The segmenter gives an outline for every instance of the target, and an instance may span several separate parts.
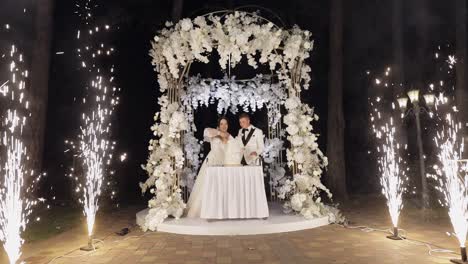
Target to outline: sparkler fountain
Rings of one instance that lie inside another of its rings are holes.
[[[377,97],[370,103],[372,110],[370,116],[372,126],[372,130],[377,140],[378,167],[380,175],[380,182],[382,189],[382,193],[385,197],[387,201],[387,205],[393,226],[393,234],[387,238],[395,240],[401,240],[402,238],[398,233],[398,221],[400,213],[403,207],[402,195],[406,190],[406,184],[407,178],[406,173],[407,169],[405,163],[400,155],[401,147],[396,138],[397,130],[393,118],[383,111],[385,101],[381,97]],[[390,68],[386,69],[385,76],[390,76]],[[381,79],[376,79],[376,85],[382,85]],[[395,106],[392,102],[392,107],[388,109],[390,112],[394,110]],[[388,83],[384,82],[383,86],[388,87]]]
[[[105,44],[111,27],[107,25],[102,27],[92,26],[92,9],[97,6],[90,0],[77,2],[78,14],[86,29],[77,31],[77,42],[80,47],[76,50],[82,69],[82,76],[89,80],[85,86],[87,94],[82,99],[83,104],[86,108],[82,114],[82,123],[76,149],[73,142],[68,143],[80,153],[76,154],[82,162],[83,175],[70,175],[80,182],[76,191],[83,191],[83,196],[80,200],[84,208],[83,212],[86,217],[88,233],[88,245],[80,249],[88,251],[95,250],[96,246],[93,242],[94,226],[97,212],[99,208],[99,200],[102,190],[104,178],[109,171],[108,167],[112,158],[112,153],[114,149],[114,143],[110,142],[111,120],[114,109],[119,100],[116,93],[120,90],[114,86],[114,67],[108,60],[114,52],[113,48]]]
[[[0,189],[0,239],[7,254],[11,264],[17,263],[21,255],[21,248],[24,242],[21,235],[25,230],[28,223],[28,217],[32,211],[32,207],[36,205],[36,201],[29,200],[26,195],[31,189],[25,187],[25,177],[33,172],[27,170],[28,151],[22,139],[23,128],[26,124],[30,113],[28,108],[29,103],[25,98],[26,81],[28,77],[28,71],[24,69],[23,55],[19,53],[16,46],[12,45],[9,55],[3,56],[3,59],[9,60],[8,65],[10,75],[9,80],[3,83],[0,87],[0,99],[1,105],[7,108],[0,122],[0,148],[2,156],[0,167],[0,175],[4,178]],[[7,153],[2,153],[4,149]]]
[[[439,154],[438,156],[441,166],[435,166],[436,175],[434,176],[438,183],[436,189],[442,193],[443,197],[441,204],[447,206],[450,219],[454,230],[454,234],[460,243],[461,260],[451,260],[455,263],[468,263],[466,248],[466,240],[468,228],[468,160],[463,160],[464,143],[461,134],[461,123],[456,123],[451,113],[446,115],[446,124],[443,130],[438,132],[435,141],[439,149]]]
[[[378,161],[380,176],[380,181],[382,188],[382,194],[387,198],[387,204],[393,227],[393,235],[387,237],[390,239],[397,240],[402,240],[398,233],[398,219],[403,206],[402,196],[405,191],[406,172],[403,168],[403,160],[399,154],[400,146],[395,140],[396,129],[393,123],[393,119],[390,117],[390,121],[381,127],[375,129],[375,133],[378,140],[382,142],[380,147],[378,147],[377,151],[379,155]]]

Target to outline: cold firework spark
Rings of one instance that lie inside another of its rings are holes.
[[[438,157],[441,166],[434,166],[437,175],[433,176],[439,184],[435,187],[443,194],[443,200],[439,201],[442,205],[448,207],[449,214],[454,231],[454,233],[458,240],[461,248],[465,248],[466,239],[468,228],[468,160],[463,160],[464,143],[461,132],[461,123],[457,123],[450,112],[445,119],[446,123],[443,129],[437,133],[435,140],[436,144],[439,149]]]
[[[82,128],[81,126],[80,145],[81,156],[85,170],[85,180],[83,204],[84,206],[84,212],[87,218],[88,234],[90,236],[92,235],[96,214],[99,208],[99,204],[98,204],[102,186],[104,174],[104,160],[109,149],[109,143],[106,136],[108,132],[108,129],[105,125],[107,121],[106,110],[102,109],[100,104],[90,115],[83,115],[84,126]]]
[[[387,204],[392,223],[395,228],[398,226],[398,219],[403,206],[402,197],[403,194],[406,190],[405,185],[406,175],[406,171],[403,167],[403,160],[399,154],[400,150],[400,145],[396,142],[395,133],[396,133],[392,118],[390,118],[390,122],[385,124],[380,129],[375,131],[377,138],[382,142],[380,146],[377,150],[379,155],[378,161],[380,176],[380,181],[382,188],[382,192],[387,200]]]
[[[0,173],[3,177],[3,181],[0,190],[0,239],[11,263],[16,263],[21,255],[21,248],[24,242],[21,235],[25,230],[28,223],[28,217],[31,213],[36,201],[32,201],[26,198],[26,194],[32,189],[24,187],[25,183],[25,176],[34,172],[26,170],[27,154],[27,149],[22,140],[22,132],[29,116],[29,103],[25,98],[26,79],[28,78],[28,71],[23,69],[24,64],[23,55],[18,52],[16,46],[12,45],[9,54],[2,58],[8,60],[7,65],[10,77],[0,88],[0,99],[2,106],[6,106],[6,110],[2,114],[0,147],[2,159],[0,165]]]
[[[113,144],[109,141],[111,126],[110,119],[112,115],[114,106],[117,102],[113,95],[115,94],[117,88],[111,87],[113,77],[109,76],[100,75],[97,69],[96,76],[91,82],[91,86],[90,93],[93,95],[90,101],[83,99],[85,105],[89,104],[91,108],[90,112],[85,112],[82,116],[83,124],[80,129],[81,133],[79,137],[79,146],[80,156],[83,162],[85,178],[85,184],[83,188],[83,198],[84,212],[87,218],[88,231],[88,235],[92,236],[96,214],[99,208],[99,198],[101,194],[103,182],[106,170],[105,166],[109,165],[112,156]],[[112,75],[113,69],[112,67],[108,73]]]
[[[83,195],[80,200],[84,208],[83,212],[87,220],[88,236],[92,238],[97,211],[99,210],[99,201],[103,187],[104,178],[110,174],[109,167],[115,143],[110,141],[111,119],[114,109],[119,100],[117,93],[119,89],[114,86],[114,66],[109,61],[114,52],[113,48],[106,44],[111,27],[107,25],[102,27],[90,26],[92,19],[91,11],[94,6],[91,1],[86,1],[82,5],[76,5],[79,9],[78,13],[86,29],[77,31],[76,40],[78,44],[77,57],[81,66],[82,77],[89,81],[84,87],[86,93],[82,99],[83,113],[77,145],[71,141],[66,141],[77,153],[82,162],[82,177],[74,174],[74,168],[70,175],[79,182],[76,192],[82,191]]]
[[[387,204],[389,212],[396,235],[399,215],[403,207],[402,195],[406,192],[406,186],[407,178],[406,173],[408,169],[405,162],[401,157],[401,146],[397,141],[397,132],[394,120],[392,114],[396,108],[394,102],[387,105],[383,95],[387,92],[386,89],[395,89],[394,85],[389,81],[391,70],[388,66],[383,77],[375,78],[373,82],[380,94],[381,95],[370,101],[371,109],[370,119],[372,126],[372,133],[376,136],[377,146],[376,152],[377,154],[377,160],[380,177],[380,182],[382,189],[382,193],[387,200]],[[406,145],[403,147],[406,149]]]

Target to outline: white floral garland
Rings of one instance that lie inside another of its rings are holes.
[[[320,178],[324,170],[328,164],[328,160],[318,147],[317,140],[317,136],[312,132],[313,128],[311,122],[319,118],[308,105],[302,103],[298,97],[292,96],[286,100],[285,106],[289,113],[284,118],[284,122],[287,126],[286,131],[288,134],[287,138],[292,145],[287,151],[288,166],[292,167],[296,165],[300,172],[292,176],[292,180],[286,179],[282,181],[277,189],[280,198],[284,199],[290,196],[290,201],[285,201],[284,208],[288,211],[292,210],[301,214],[307,218],[319,217],[329,213],[328,207],[323,204],[319,196],[321,191],[325,191],[330,199],[333,195],[321,182]]]
[[[149,176],[145,183],[139,183],[143,193],[149,188],[151,193],[155,195],[148,203],[149,208],[149,213],[146,217],[145,226],[142,227],[144,231],[149,230],[155,231],[157,227],[167,216],[171,215],[178,219],[182,216],[185,205],[181,195],[181,189],[175,185],[176,174],[183,169],[185,159],[183,150],[180,146],[181,133],[189,128],[187,120],[177,103],[169,103],[167,96],[162,96],[159,100],[161,111],[155,114],[154,119],[156,123],[151,128],[156,139],[151,139],[149,146],[150,155],[144,168]]]
[[[274,163],[276,158],[280,156],[280,152],[284,150],[283,145],[284,144],[283,140],[282,140],[278,138],[271,138],[273,139],[268,139],[266,140],[264,150],[262,154],[263,160],[265,163],[269,164]]]
[[[201,150],[203,141],[202,143],[195,137],[194,133],[194,129],[187,131],[184,135],[183,147],[184,147],[185,156],[187,163],[183,170],[181,174],[179,186],[188,188],[189,192],[191,192],[198,170],[201,164],[200,157]]]
[[[295,27],[288,31],[279,28],[256,14],[238,11],[221,16],[199,16],[192,20],[188,18],[183,19],[174,25],[170,22],[166,22],[166,26],[154,39],[150,53],[152,63],[158,72],[158,80],[161,91],[167,90],[172,79],[179,79],[183,68],[188,66],[194,60],[205,63],[209,62],[208,56],[215,48],[220,55],[219,64],[225,70],[230,62],[232,68],[240,62],[243,56],[247,57],[247,61],[250,66],[257,69],[258,63],[269,65],[270,70],[277,72],[279,81],[285,87],[294,87],[299,91],[300,87],[307,89],[310,78],[309,74],[311,70],[308,65],[303,63],[298,77],[293,83],[292,74],[297,71],[297,61],[301,62],[308,58],[313,46],[310,32]]]
[[[280,109],[276,106],[283,104],[286,98],[285,89],[278,83],[271,83],[269,76],[258,75],[254,78],[249,80],[240,81],[236,81],[235,77],[230,79],[226,77],[223,79],[203,79],[198,76],[192,77],[188,79],[186,88],[181,97],[182,104],[187,108],[196,109],[200,106],[208,106],[217,102],[217,110],[218,114],[225,114],[228,110],[235,115],[238,111],[238,106],[242,107],[243,111],[248,112],[249,110],[253,112],[266,106],[268,110],[269,123],[270,127],[274,127],[279,121],[281,117]]]

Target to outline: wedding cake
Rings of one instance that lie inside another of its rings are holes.
[[[225,153],[224,164],[226,166],[238,166],[241,164],[242,154],[241,148],[237,141],[238,140],[230,140],[227,145],[226,154]]]

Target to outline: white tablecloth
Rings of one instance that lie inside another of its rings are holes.
[[[249,218],[265,218],[269,216],[269,213],[264,184],[263,170],[261,166],[246,166],[242,167],[209,167],[207,168],[201,208],[201,218],[208,219],[226,219]]]

